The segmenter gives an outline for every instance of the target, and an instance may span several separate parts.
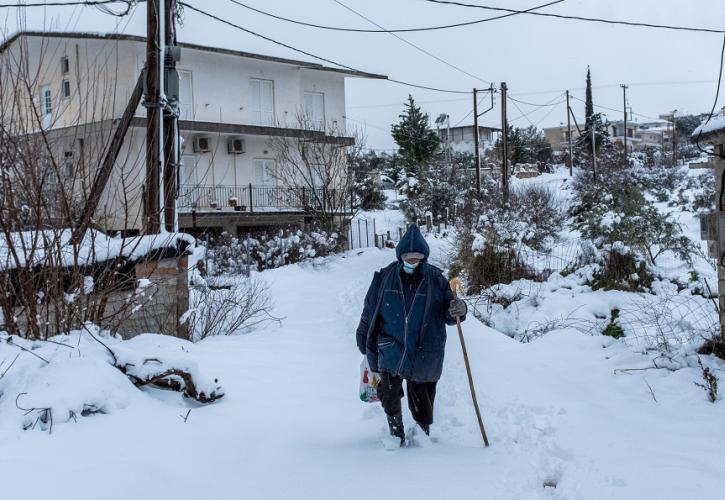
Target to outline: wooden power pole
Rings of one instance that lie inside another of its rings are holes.
[[[567,132],[569,151],[569,172],[570,178],[573,174],[573,157],[572,134],[571,126],[570,105],[570,97],[569,92],[570,91],[566,90],[567,114]]]
[[[628,134],[627,125],[627,110],[626,91],[629,85],[624,84],[620,84],[623,91],[623,104],[624,122],[623,120],[624,126],[624,137],[623,141],[624,149],[624,167],[628,166],[629,162],[628,161],[627,138],[627,132]]]
[[[476,176],[476,189],[479,194],[481,190],[480,153],[478,119],[479,118],[477,104],[477,89],[473,88],[473,105],[474,127],[473,135],[474,135],[475,164]]]
[[[161,118],[161,65],[160,58],[162,53],[161,26],[161,11],[164,0],[147,0],[147,37],[145,79],[146,85],[144,103],[147,112],[146,135],[146,170],[144,196],[144,218],[143,233],[148,234],[158,233],[161,225],[161,194],[160,190],[163,128],[163,122]]]
[[[507,113],[507,86],[505,82],[501,82],[501,100],[502,142],[502,191],[504,206],[505,207],[508,201],[509,196],[508,175],[508,136]]]
[[[176,29],[175,25],[176,5],[176,0],[163,0],[165,4],[165,34],[164,75],[166,103],[163,114],[163,131],[164,135],[163,150],[163,206],[165,226],[166,231],[178,231],[178,220],[176,206],[178,187],[179,155],[179,135],[178,131],[179,101],[179,79],[176,64],[179,59],[179,49],[176,43]]]

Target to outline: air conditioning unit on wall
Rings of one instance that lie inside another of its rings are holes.
[[[230,138],[228,141],[228,154],[241,154],[245,152],[245,141],[240,138]]]
[[[195,136],[193,143],[193,151],[203,153],[210,151],[210,141],[208,137],[204,136]]]

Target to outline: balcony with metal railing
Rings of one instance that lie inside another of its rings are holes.
[[[180,213],[199,212],[302,212],[319,211],[344,213],[350,211],[352,204],[352,198],[351,193],[344,193],[340,190],[320,188],[262,186],[250,184],[244,186],[222,185],[180,185],[177,206]]]

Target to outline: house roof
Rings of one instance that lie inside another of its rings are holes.
[[[388,79],[386,75],[377,74],[354,70],[332,67],[310,62],[265,55],[230,49],[181,42],[177,44],[182,48],[222,54],[245,58],[296,66],[306,69],[339,73],[350,76],[375,79]],[[0,53],[3,52],[22,36],[32,36],[48,38],[61,38],[84,39],[121,41],[146,42],[146,37],[134,35],[113,33],[71,32],[19,31],[5,39],[0,45]]]
[[[451,126],[450,129],[453,130],[458,129],[473,128],[475,124],[465,124],[463,125]],[[501,129],[499,128],[481,124],[479,124],[478,128],[488,129],[496,131],[500,131]],[[441,130],[443,130],[447,127],[441,127]]]
[[[704,122],[693,131],[691,138],[694,141],[700,140],[709,141],[719,137],[725,138],[725,115],[721,115],[717,116],[713,116],[709,121]]]

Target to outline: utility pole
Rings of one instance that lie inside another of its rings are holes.
[[[163,122],[161,118],[161,96],[162,80],[160,59],[163,42],[161,34],[163,19],[161,10],[164,0],[147,0],[147,38],[145,74],[146,90],[143,104],[147,111],[146,144],[146,171],[144,195],[144,220],[143,233],[148,234],[154,234],[159,232],[163,219],[160,187],[163,152]]]
[[[479,136],[478,120],[479,116],[478,114],[477,99],[477,90],[475,87],[473,90],[473,104],[474,126],[474,141],[475,157],[476,179],[476,190],[480,195],[481,189],[480,157]]]
[[[569,172],[570,178],[573,174],[573,156],[572,137],[571,124],[570,107],[569,100],[570,96],[568,90],[566,90],[567,114],[567,132],[569,148]]]
[[[176,64],[180,57],[179,49],[176,43],[176,28],[175,24],[176,8],[177,0],[163,0],[165,4],[165,34],[164,75],[166,103],[163,114],[164,150],[163,165],[163,208],[166,231],[178,231],[178,219],[176,205],[178,188],[179,154],[179,129],[178,125],[179,107],[179,79]]]
[[[507,86],[505,82],[501,82],[501,104],[502,136],[502,191],[504,204],[504,208],[508,202],[509,195],[508,182],[508,147],[507,104]]]
[[[623,91],[623,101],[624,123],[624,167],[628,166],[628,160],[627,139],[627,110],[626,91],[629,85],[623,84],[619,84]]]

